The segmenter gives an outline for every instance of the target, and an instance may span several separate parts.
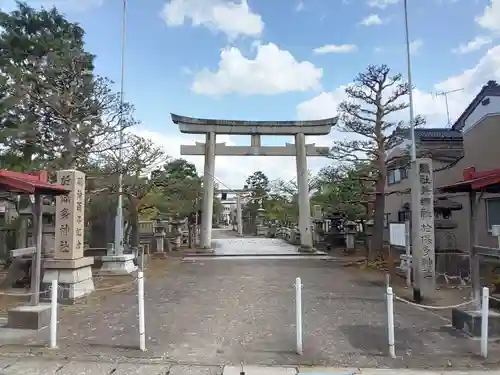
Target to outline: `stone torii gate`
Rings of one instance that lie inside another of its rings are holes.
[[[211,249],[211,241],[214,189],[215,156],[296,156],[297,170],[299,217],[299,228],[301,236],[301,250],[310,252],[313,248],[311,228],[307,165],[307,156],[325,156],[329,151],[329,147],[318,147],[313,144],[306,144],[305,135],[313,136],[328,135],[338,119],[336,118],[308,121],[247,121],[203,119],[182,116],[171,114],[172,122],[178,125],[181,133],[190,134],[205,134],[206,142],[193,145],[181,145],[181,155],[205,155],[205,162],[203,184],[204,193],[203,198],[202,223],[200,245],[202,249]],[[228,146],[224,143],[216,143],[216,134],[239,135],[251,135],[251,146]],[[295,136],[295,143],[282,146],[261,146],[261,136]]]

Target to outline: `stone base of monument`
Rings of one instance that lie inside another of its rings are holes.
[[[474,338],[481,337],[481,323],[482,319],[480,310],[467,310],[463,308],[452,309],[452,327]],[[500,313],[490,310],[488,316],[488,336],[491,338],[496,338],[500,337]]]
[[[29,305],[18,306],[8,311],[7,328],[18,329],[40,330],[50,325],[51,315],[51,307],[50,303],[42,303],[35,306]]]
[[[298,251],[304,253],[316,253],[316,249],[313,247],[311,247],[299,246]]]
[[[91,266],[94,262],[94,258],[88,257],[78,258],[80,259],[68,260],[52,259],[44,261],[44,273],[42,286],[43,290],[49,290],[52,280],[57,279],[59,287],[58,296],[58,301],[64,303],[71,302],[80,298],[87,296],[95,290]]]
[[[214,245],[212,242],[212,246],[211,248],[207,248],[201,247],[198,246],[193,249],[193,253],[198,254],[214,254],[215,252]]]
[[[267,226],[262,226],[258,225],[256,229],[257,235],[258,236],[267,236],[268,232],[269,231]]]
[[[120,255],[110,255],[99,257],[102,262],[102,266],[100,270],[101,273],[107,273],[111,275],[120,275],[129,274],[136,271],[138,269],[134,262],[135,256],[132,254],[124,254]]]

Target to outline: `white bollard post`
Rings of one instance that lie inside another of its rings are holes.
[[[388,325],[388,331],[389,349],[389,353],[392,358],[396,358],[395,351],[395,346],[394,323],[394,317],[393,296],[393,292],[392,287],[387,287],[387,303]]]
[[[296,336],[297,354],[302,355],[303,353],[303,349],[302,326],[302,286],[300,277],[297,277],[295,286],[296,288]]]
[[[482,295],[481,314],[481,356],[487,359],[488,347],[488,326],[489,304],[489,288],[485,287],[484,286]]]
[[[57,349],[57,330],[58,300],[57,302],[58,296],[58,280],[56,279],[51,281],[51,313],[50,336],[50,349]]]
[[[145,326],[144,303],[144,278],[143,271],[138,271],[138,300],[139,322],[139,347],[141,351],[146,351],[145,334]]]

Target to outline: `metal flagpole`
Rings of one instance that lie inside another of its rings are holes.
[[[408,20],[408,9],[407,0],[404,0],[405,35],[406,41],[407,68],[409,91],[409,115],[411,139],[411,154],[412,168],[417,158],[415,135],[415,124],[413,98],[413,88],[411,70],[411,55]],[[417,241],[416,236],[411,236],[413,275],[414,284],[413,293],[413,298],[416,302],[420,302],[422,298],[420,287],[420,267],[416,267],[416,263],[420,260],[416,256],[418,251],[417,246],[420,246],[415,242]],[[417,187],[416,172],[412,170],[411,177],[411,187],[412,207],[415,200],[415,194],[417,194]],[[415,210],[414,206],[411,210]]]
[[[405,27],[406,46],[407,58],[408,83],[409,87],[409,113],[410,117],[411,139],[411,159],[412,161],[416,160],[416,153],[415,130],[414,114],[413,97],[413,90],[411,70],[411,60],[410,41],[409,37],[408,16],[407,0],[404,0]]]
[[[115,221],[115,253],[119,255],[123,254],[123,178],[123,148],[124,144],[123,123],[124,90],[125,57],[126,29],[126,0],[123,0],[122,36],[121,57],[121,70],[120,93],[120,103],[119,126],[120,126],[119,133],[119,155],[118,166],[119,170],[118,181],[118,194],[117,211]]]

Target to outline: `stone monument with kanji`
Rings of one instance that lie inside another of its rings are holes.
[[[73,300],[85,296],[94,291],[91,266],[95,260],[91,257],[84,257],[84,231],[85,221],[84,217],[85,205],[85,174],[76,170],[62,170],[57,173],[57,183],[71,191],[68,195],[56,197],[55,240],[54,258],[44,261],[45,272],[42,283],[50,284],[52,280],[57,279],[60,286],[59,298],[65,300]]]

